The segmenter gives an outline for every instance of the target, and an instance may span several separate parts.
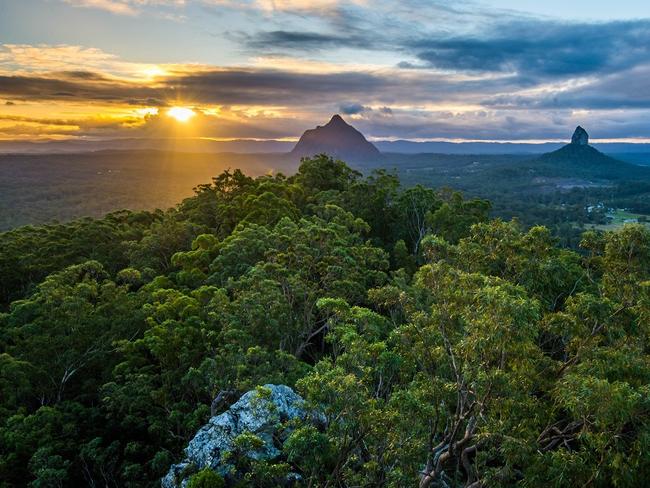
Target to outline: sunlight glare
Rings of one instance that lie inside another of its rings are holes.
[[[168,110],[167,114],[171,117],[177,120],[177,121],[185,123],[191,118],[196,115],[192,109],[185,107],[173,107]]]
[[[168,74],[165,70],[158,66],[154,65],[150,65],[143,68],[142,73],[145,77],[150,79],[164,76]]]

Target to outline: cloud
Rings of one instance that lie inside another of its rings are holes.
[[[289,70],[234,67],[230,68],[211,69],[188,66],[156,79],[153,83],[140,80],[126,80],[85,73],[82,77],[70,75],[70,71],[14,76],[0,74],[0,96],[36,101],[49,101],[64,100],[91,103],[110,103],[149,106],[179,103],[194,104],[281,106],[308,110],[319,105],[335,111],[341,104],[340,100],[354,100],[362,106],[387,106],[395,103],[426,106],[437,103],[456,104],[459,108],[481,97],[514,91],[517,86],[507,79],[478,81],[474,79],[462,80],[451,76],[432,73],[422,73],[417,76],[398,70],[345,71],[320,73],[312,72],[297,72]]]
[[[0,115],[0,121],[6,121],[28,123],[35,123],[43,125],[52,125],[71,126],[75,126],[76,122],[70,120],[46,118],[30,117],[10,115]]]
[[[367,0],[346,1],[338,0],[256,0],[255,4],[265,10],[301,11],[325,11],[337,8],[345,4],[351,4],[364,5],[368,3]]]
[[[357,103],[346,103],[348,104],[343,104],[339,107],[339,111],[344,114],[353,115],[360,114],[364,112],[372,111],[372,107],[367,106]]]
[[[84,46],[8,44],[0,47],[0,98],[20,101],[20,107],[4,107],[4,113],[33,118],[0,120],[18,132],[35,126],[43,134],[107,137],[153,137],[171,129],[164,107],[180,104],[193,107],[199,114],[191,124],[201,137],[296,137],[306,128],[324,123],[335,111],[351,116],[356,126],[370,137],[512,139],[566,138],[578,123],[598,128],[597,137],[620,137],[626,133],[650,138],[647,120],[650,115],[650,20],[591,23],[558,21],[468,8],[468,2],[455,3],[453,8],[423,0],[410,0],[398,6],[382,0],[373,3],[333,1],[318,2],[201,0],[201,6],[247,18],[228,39],[242,50],[229,53],[231,65],[153,64],[131,62],[99,49]],[[116,0],[92,2],[74,2],[77,6],[109,9],[118,4],[130,6],[135,15],[153,11],[155,6],[181,11],[189,8],[184,1]],[[136,109],[159,107],[161,115],[145,118],[132,114]],[[43,117],[32,116],[39,106]],[[101,113],[113,114],[102,120]]]
[[[138,9],[131,2],[116,0],[64,0],[68,3],[76,7],[93,8],[106,11],[114,14],[125,15],[135,15],[138,13]]]
[[[528,19],[503,22],[491,25],[487,30],[471,36],[434,37],[415,40],[410,45],[417,57],[428,66],[447,70],[509,72],[523,76],[564,77],[608,73],[631,67],[650,60],[650,20],[623,21],[604,23],[571,23],[547,20]]]
[[[556,110],[560,109],[583,110],[634,110],[650,108],[650,90],[646,81],[650,75],[650,62],[644,65],[638,66],[619,72],[586,78],[580,81],[573,81],[563,84],[551,85],[545,88],[511,93],[505,93],[486,98],[480,103],[487,107],[506,110]]]
[[[394,112],[389,125],[379,119],[381,110],[364,111],[364,121],[375,136],[406,131],[411,137],[438,134],[442,137],[457,137],[463,130],[475,137],[483,137],[524,138],[562,137],[582,117],[602,126],[602,137],[621,137],[626,130],[642,137],[650,136],[650,129],[643,129],[642,121],[650,108],[650,92],[647,81],[650,75],[650,19],[602,22],[568,22],[547,18],[536,18],[511,12],[487,12],[479,8],[471,15],[460,2],[457,10],[440,10],[451,21],[445,30],[438,21],[427,25],[418,18],[410,18],[401,11],[376,17],[368,10],[365,15],[343,13],[344,21],[330,23],[322,30],[305,31],[289,29],[251,33],[245,43],[247,47],[268,51],[291,51],[296,54],[321,52],[328,57],[336,50],[368,50],[387,51],[404,59],[394,65],[398,70],[412,73],[410,77],[387,72],[378,75],[381,80],[368,97],[364,94],[354,97],[360,101],[339,108],[342,113],[359,114],[362,106],[376,107],[382,104],[403,107]],[[384,82],[389,76],[401,82],[401,90]],[[439,105],[460,106],[446,114]],[[416,10],[424,16],[427,9]],[[405,121],[417,119],[411,126]]]
[[[141,87],[116,81],[108,82],[93,82],[68,80],[64,77],[58,78],[52,78],[29,76],[0,76],[0,93],[5,96],[15,97],[23,100],[38,101],[75,101],[81,103],[103,102],[107,103],[112,102],[127,103],[133,100],[142,100],[143,106],[146,100],[154,98],[157,90],[146,87]]]
[[[62,0],[66,3],[75,7],[90,8],[105,11],[117,15],[135,16],[141,14],[144,7],[181,7],[186,4],[185,0]]]
[[[195,108],[196,115],[188,125],[179,124],[167,115],[166,110],[151,112],[133,110],[123,114],[106,115],[100,113],[73,119],[65,118],[16,116],[0,115],[0,137],[27,137],[31,134],[40,138],[88,138],[93,139],[194,137],[224,139],[249,138],[271,139],[291,137],[296,133],[302,131],[304,122],[290,117],[277,116],[262,109],[253,113],[245,108],[222,107],[217,113]]]
[[[265,12],[286,12],[302,14],[323,15],[328,16],[350,5],[363,6],[370,4],[369,0],[202,0],[202,3],[209,5],[215,5],[221,7],[228,7],[238,9],[250,9],[259,10]]]
[[[632,133],[650,136],[640,121],[650,115],[650,94],[644,82],[650,75],[650,69],[633,68],[633,73],[626,72],[588,80],[580,84],[520,85],[518,77],[458,77],[426,71],[392,70],[314,73],[274,69],[236,68],[211,69],[187,65],[172,71],[153,82],[117,79],[93,72],[71,69],[59,72],[37,73],[18,76],[0,76],[0,97],[18,99],[31,106],[35,104],[65,112],[68,105],[96,107],[95,124],[83,119],[53,116],[36,119],[13,119],[17,132],[39,123],[39,134],[72,135],[103,137],[152,137],[163,132],[170,122],[164,117],[145,118],[129,115],[139,107],[162,107],[179,103],[194,107],[205,115],[192,121],[201,137],[294,137],[308,127],[321,124],[337,111],[350,115],[364,115],[354,123],[370,137],[432,138],[538,139],[562,137],[571,127],[583,122],[601,126],[601,137],[620,137],[624,126]],[[609,115],[609,111],[634,106],[634,112],[626,111],[626,122]],[[100,118],[105,111],[124,111],[125,117]],[[580,109],[589,110],[587,115],[573,114]],[[76,124],[76,130],[65,124]]]
[[[72,66],[85,66],[89,69],[105,70],[120,62],[116,56],[95,48],[86,48],[82,46],[64,45],[39,45],[17,44],[2,44],[0,48],[0,66],[13,72],[19,70],[23,72],[34,71],[52,71],[68,69]]]
[[[206,103],[251,105],[258,104],[280,104],[292,106],[302,106],[323,103],[332,99],[333,93],[338,98],[387,89],[397,82],[376,74],[364,72],[312,73],[297,73],[290,71],[241,68],[231,68],[183,74],[166,80],[164,90],[176,92],[189,99]]]
[[[313,32],[276,30],[276,31],[260,32],[253,36],[245,36],[244,42],[249,49],[269,51],[297,50],[304,51],[318,50],[325,49],[329,47],[346,47],[365,48],[370,46],[364,37],[356,37],[348,35],[336,35]]]
[[[150,80],[166,73],[166,68],[152,63],[135,63],[122,60],[117,56],[97,48],[86,47],[77,45],[49,45],[41,44],[37,45],[21,44],[0,44],[0,74],[11,75],[28,75],[34,73],[41,73],[58,72],[60,76],[79,79],[84,78],[88,80],[92,77],[108,78],[109,76],[134,80]],[[174,65],[169,65],[169,69],[174,69]]]
[[[295,4],[308,4],[312,2],[286,2],[288,7],[274,10],[275,16],[264,18],[265,24],[274,23],[279,29],[252,29],[239,35],[239,40],[246,48],[269,52],[287,50],[307,52],[321,51],[328,54],[333,49],[357,49],[389,52],[402,55],[414,56],[413,43],[432,38],[441,39],[448,37],[450,33],[478,32],[485,23],[493,23],[494,17],[513,19],[523,17],[510,12],[483,8],[472,0],[459,0],[452,3],[445,0],[404,0],[397,4],[391,0],[357,1],[333,1],[313,2],[315,8],[297,8]],[[267,3],[286,3],[271,1]]]
[[[241,34],[237,40],[247,49],[263,52],[323,53],[328,56],[335,50],[367,50],[382,51],[404,58],[394,64],[403,69],[432,69],[442,71],[477,73],[507,73],[520,78],[522,83],[536,84],[543,80],[612,73],[630,68],[650,61],[650,19],[603,22],[569,22],[546,18],[536,18],[508,11],[488,10],[475,7],[472,13],[468,8],[469,2],[459,2],[457,8],[447,8],[437,2],[425,5],[415,0],[410,0],[403,8],[388,12],[383,2],[364,7],[346,8],[340,7],[336,17],[324,23],[306,22],[298,29],[261,30]],[[432,12],[439,14],[439,18],[432,18]],[[312,29],[305,29],[303,25],[313,25]]]
[[[266,13],[281,12],[328,16],[333,14],[346,5],[366,5],[366,0],[252,0],[174,0],[62,0],[63,2],[76,7],[100,10],[116,15],[136,16],[145,13],[161,14],[159,8],[167,8],[177,10],[183,9],[192,1],[207,7],[229,8],[239,10],[255,10]],[[161,17],[175,19],[179,17],[167,13]]]

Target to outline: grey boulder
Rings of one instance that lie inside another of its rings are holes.
[[[313,414],[305,410],[305,401],[288,386],[268,384],[258,390],[252,390],[246,393],[224,413],[212,417],[208,423],[199,430],[185,449],[186,459],[180,463],[172,465],[168,473],[162,480],[162,488],[181,488],[187,485],[189,475],[206,467],[210,468],[225,477],[229,475],[233,467],[224,458],[224,454],[233,451],[235,439],[241,434],[252,433],[264,441],[258,449],[245,453],[249,458],[257,460],[273,460],[281,454],[281,445],[291,432],[288,423],[296,419],[304,419]]]

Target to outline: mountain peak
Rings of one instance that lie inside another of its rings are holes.
[[[603,168],[608,168],[614,171],[620,171],[621,166],[626,164],[604,154],[589,144],[589,136],[585,129],[579,125],[575,130],[570,143],[555,151],[543,154],[537,160],[547,164],[560,165],[566,170],[572,170],[576,175],[587,168],[603,170]]]
[[[349,124],[339,115],[335,114],[325,126],[321,126],[305,131],[291,153],[299,157],[312,156],[323,153],[336,157],[352,161],[361,161],[371,159],[380,155],[379,150],[364,137],[362,133]]]
[[[348,125],[339,114],[334,114],[331,118],[327,125],[339,125],[343,124],[344,125]]]
[[[589,142],[589,138],[588,134],[585,129],[578,125],[575,130],[571,140],[571,144],[586,146]]]

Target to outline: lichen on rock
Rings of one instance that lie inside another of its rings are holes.
[[[243,435],[252,434],[260,441],[243,455],[253,460],[273,460],[280,456],[282,445],[291,432],[291,422],[298,419],[302,420],[314,415],[305,408],[305,401],[288,386],[268,384],[246,393],[226,411],[211,418],[209,422],[198,431],[185,450],[186,458],[180,463],[172,465],[168,473],[162,480],[162,488],[185,488],[191,474],[208,467],[226,478],[232,475],[233,466],[228,462],[229,454],[237,447],[237,439]],[[321,421],[316,415],[314,420]]]

